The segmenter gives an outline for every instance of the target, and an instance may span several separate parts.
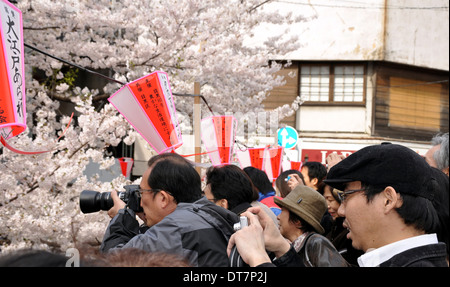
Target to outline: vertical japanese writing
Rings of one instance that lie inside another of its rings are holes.
[[[259,169],[262,169],[263,165],[264,148],[254,148],[252,149],[248,149],[249,154],[252,166]]]
[[[19,117],[23,118],[23,106],[22,77],[22,73],[21,62],[22,56],[21,49],[18,48],[21,46],[19,35],[20,35],[20,21],[17,13],[13,10],[5,6],[5,10],[8,14],[6,23],[7,25],[6,40],[9,44],[9,51],[10,73],[12,76],[13,84],[14,82],[13,92],[16,99],[16,111]]]
[[[215,129],[217,144],[220,160],[221,163],[228,163],[227,157],[229,150],[229,148],[227,148],[225,126],[226,126],[225,117],[214,117],[212,121]]]
[[[174,128],[172,124],[172,117],[168,107],[168,104],[162,93],[161,88],[159,84],[157,75],[152,74],[147,77],[130,84],[130,87],[135,95],[141,106],[151,121],[161,137],[167,146],[171,146],[171,134]]]
[[[175,120],[176,118],[176,112],[172,95],[170,89],[169,81],[167,75],[164,73],[158,73],[158,77],[161,89],[161,91],[164,96],[166,103],[166,105],[170,114],[171,119],[175,119],[174,120],[171,125],[174,125],[175,129],[175,134],[170,135],[173,137],[176,135],[177,139],[171,139],[177,141],[182,138],[181,137],[181,132],[178,121]]]
[[[25,100],[24,89],[23,66],[22,20],[22,14],[18,9],[6,1],[0,1],[0,30],[1,34],[0,43],[0,67],[2,75],[0,80],[1,84],[0,91],[2,95],[0,98],[0,124],[14,124],[2,128],[2,135],[14,136],[20,133],[25,129],[26,118],[24,102]]]
[[[233,143],[234,143],[234,123],[235,119],[231,116],[222,116],[220,122],[221,123],[219,129],[216,133],[220,133],[220,137],[218,134],[219,146],[219,150],[222,162],[223,163],[229,163],[231,159]]]
[[[3,110],[2,106],[0,106],[0,124],[8,122],[7,121],[7,120],[4,109]]]
[[[268,150],[272,168],[273,178],[277,178],[279,174],[281,164],[283,149],[282,147],[276,147],[278,148],[273,148]]]

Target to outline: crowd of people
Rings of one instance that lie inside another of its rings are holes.
[[[438,135],[431,140],[433,146],[424,157],[401,145],[386,143],[366,147],[345,158],[333,153],[327,157],[327,167],[320,162],[306,162],[300,170],[284,170],[273,184],[264,172],[253,167],[241,168],[232,164],[208,168],[206,175],[206,186],[202,189],[201,178],[190,162],[175,153],[164,153],[151,158],[139,186],[140,199],[143,212],[134,212],[113,192],[114,206],[107,212],[111,218],[98,253],[82,256],[83,266],[190,266],[195,267],[216,266],[225,267],[230,266],[229,254],[236,248],[244,263],[250,266],[346,267],[351,266],[433,266],[448,267],[449,199],[448,133]],[[0,258],[0,266],[9,266],[46,261],[37,259],[46,255],[49,263],[64,265],[60,256],[34,251]],[[248,225],[235,230],[235,223],[240,222],[240,215],[248,218]]]

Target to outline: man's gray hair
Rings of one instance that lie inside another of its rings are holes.
[[[433,157],[436,162],[437,168],[441,170],[446,168],[449,167],[449,134],[448,132],[446,133],[439,133],[434,136],[431,141],[432,146],[440,145],[440,148],[433,155]]]

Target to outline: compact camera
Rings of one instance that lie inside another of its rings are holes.
[[[238,252],[236,245],[232,248],[229,258],[230,266],[231,267],[250,267],[243,260]],[[240,216],[239,221],[233,225],[234,230],[237,231],[243,228],[244,227],[248,226],[248,218],[244,216]]]
[[[244,227],[248,226],[248,218],[244,216],[240,216],[240,221],[234,224],[233,227],[234,231],[236,231],[240,230]]]

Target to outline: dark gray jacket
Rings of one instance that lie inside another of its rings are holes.
[[[233,224],[240,220],[237,215],[227,210],[212,203],[204,197],[193,203],[179,203],[175,211],[167,216],[157,224],[149,228],[145,233],[139,234],[139,227],[134,215],[134,212],[128,209],[123,209],[113,219],[107,229],[100,249],[105,252],[115,248],[136,248],[151,252],[159,252],[177,254],[187,259],[192,266],[229,266],[228,257],[226,251],[227,243],[233,231]]]

